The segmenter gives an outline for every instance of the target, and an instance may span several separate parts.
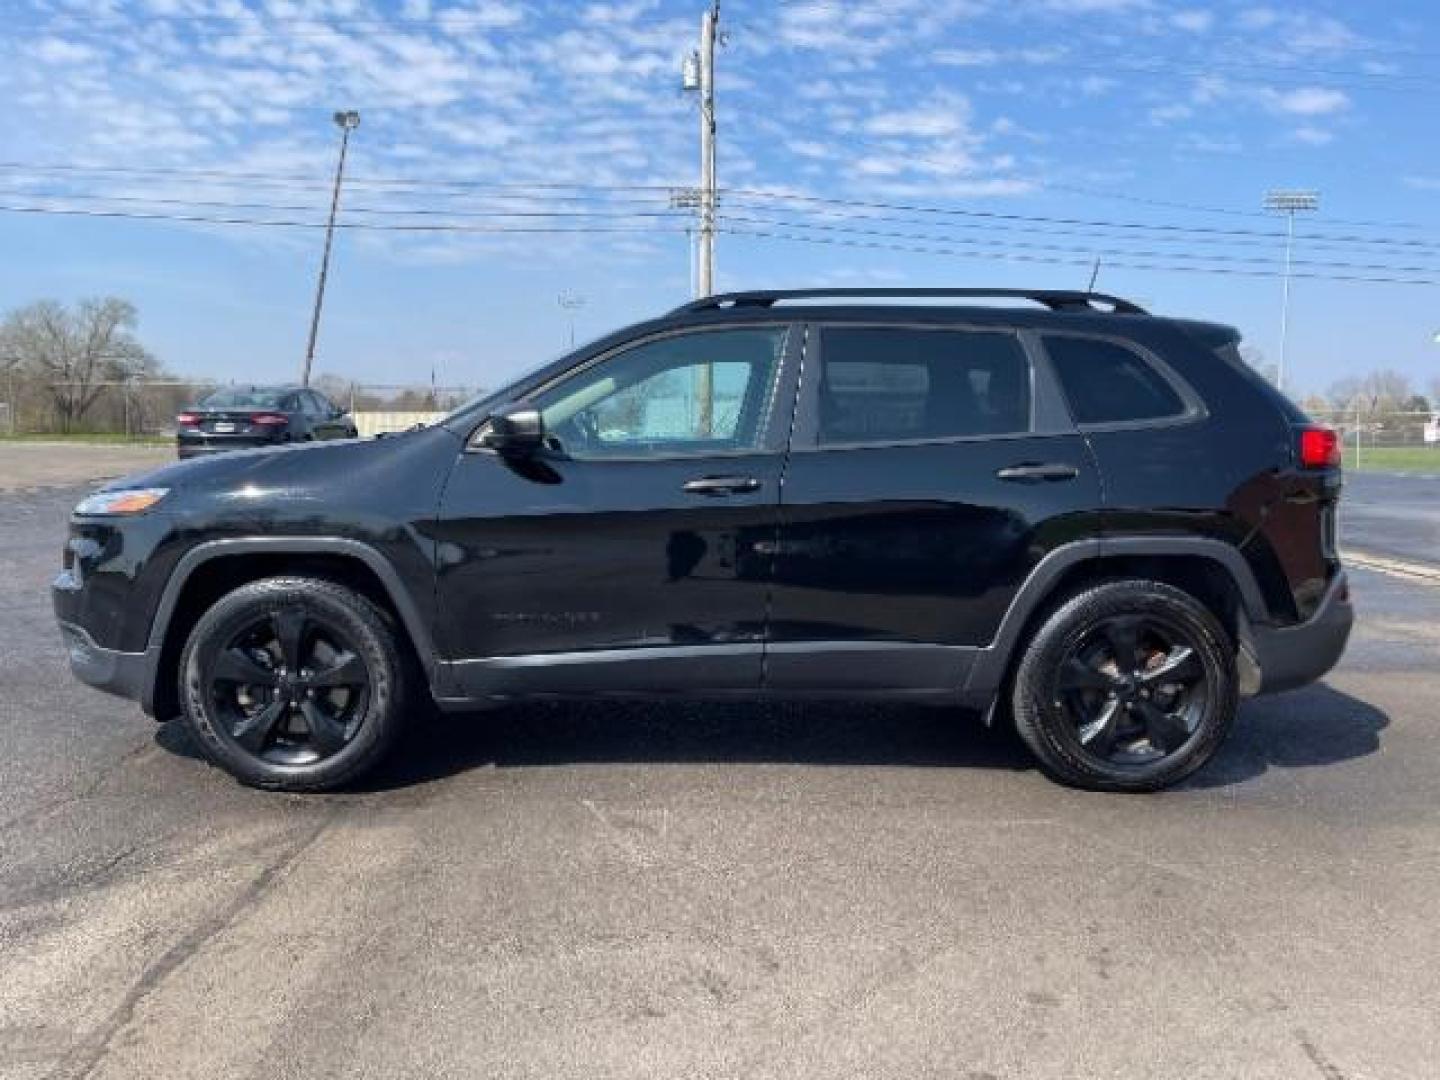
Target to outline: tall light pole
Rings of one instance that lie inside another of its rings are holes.
[[[1273,190],[1266,194],[1263,205],[1265,209],[1286,214],[1287,224],[1279,358],[1277,370],[1277,387],[1283,391],[1286,383],[1286,358],[1290,300],[1295,216],[1297,212],[1316,211],[1319,205],[1319,193],[1314,191],[1296,190]]]
[[[573,349],[575,345],[575,312],[584,307],[587,301],[585,297],[567,292],[561,292],[557,297],[557,303],[560,308],[568,313],[569,331],[569,346]]]
[[[332,247],[334,230],[350,133],[360,125],[360,114],[354,110],[334,112],[333,119],[342,132],[340,148],[326,232],[316,295],[302,375],[302,385],[309,387]]]

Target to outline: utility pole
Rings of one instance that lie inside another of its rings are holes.
[[[316,295],[301,381],[302,386],[309,387],[332,247],[333,236],[350,133],[360,125],[360,114],[355,111],[338,111],[333,114],[333,120],[341,130],[342,136],[326,232]]]
[[[701,135],[701,151],[699,197],[699,249],[698,292],[701,297],[711,295],[714,290],[714,254],[716,199],[716,126],[714,88],[714,60],[720,4],[715,0],[702,17],[699,56],[699,84]]]
[[[686,57],[682,70],[682,88],[689,92],[698,92],[700,120],[700,181],[695,196],[698,220],[694,293],[698,297],[711,296],[714,291],[714,250],[716,215],[716,128],[714,90],[714,63],[720,5],[718,0],[713,1],[702,16],[699,49]],[[695,368],[696,434],[704,439],[712,434],[714,415],[714,374],[712,364],[701,364]],[[677,197],[672,195],[672,206],[677,205]]]
[[[5,364],[8,387],[7,405],[9,434],[13,437],[17,432],[17,410],[15,372],[21,361],[19,357],[5,358]]]
[[[1286,364],[1295,216],[1297,212],[1318,210],[1320,193],[1313,191],[1287,190],[1274,190],[1266,194],[1263,205],[1266,210],[1286,213],[1287,225],[1279,357],[1277,371],[1277,387],[1283,391],[1286,383]]]

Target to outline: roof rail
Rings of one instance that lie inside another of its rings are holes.
[[[999,298],[1032,300],[1054,311],[1085,311],[1140,315],[1149,314],[1146,310],[1130,301],[1107,294],[1086,291],[998,288],[878,288],[849,287],[750,291],[718,294],[698,299],[677,308],[670,314],[675,315],[728,308],[755,307],[769,308],[780,302],[804,299],[850,298]]]

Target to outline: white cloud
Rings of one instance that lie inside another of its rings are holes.
[[[1328,145],[1333,141],[1335,136],[1332,132],[1311,125],[1307,125],[1295,129],[1292,133],[1292,138],[1297,142],[1316,147]]]
[[[1198,9],[1188,9],[1171,14],[1169,18],[1170,23],[1176,28],[1191,33],[1206,33],[1214,23],[1214,14],[1208,10]]]
[[[1303,116],[1318,116],[1331,114],[1347,109],[1351,103],[1349,96],[1341,90],[1325,87],[1305,87],[1287,91],[1269,91],[1266,95],[1267,104],[1275,112]]]
[[[97,55],[96,51],[88,46],[77,42],[52,36],[48,36],[39,40],[31,49],[31,53],[43,63],[58,65],[78,64],[92,61]]]
[[[1046,0],[1045,6],[1052,10],[1067,14],[1112,13],[1123,13],[1152,8],[1151,0]]]
[[[948,48],[938,50],[931,54],[931,58],[934,62],[945,66],[966,67],[992,66],[1001,62],[1003,57],[999,51],[989,48]]]
[[[1148,114],[1151,122],[1157,125],[1165,125],[1188,119],[1194,115],[1195,111],[1192,106],[1182,102],[1175,102],[1167,105],[1152,107]]]
[[[905,109],[882,112],[869,117],[863,124],[864,130],[873,135],[930,138],[957,136],[965,132],[969,124],[972,110],[969,100],[960,95],[946,94],[938,96],[927,103]]]
[[[1263,6],[1248,9],[1240,13],[1236,22],[1240,29],[1252,35],[1267,33],[1273,38],[1274,50],[1281,55],[1308,55],[1324,53],[1339,53],[1353,48],[1362,43],[1361,37],[1338,18],[1304,10],[1282,11],[1275,8]]]

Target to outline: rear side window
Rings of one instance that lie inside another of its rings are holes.
[[[1021,433],[1030,428],[1030,384],[1028,360],[1016,337],[1011,333],[866,327],[825,329],[822,338],[822,372],[819,407],[819,439],[826,444],[896,442]]]
[[[1091,338],[1045,335],[1044,342],[1077,424],[1087,425],[1157,420],[1183,415],[1187,407],[1173,387],[1137,353],[1114,342]]]

